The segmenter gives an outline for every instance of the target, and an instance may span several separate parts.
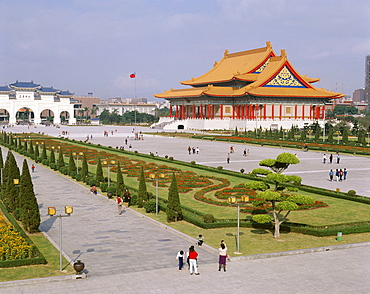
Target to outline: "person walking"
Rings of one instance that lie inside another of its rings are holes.
[[[188,149],[187,149],[190,156],[192,150],[193,149],[189,146],[188,145]]]
[[[346,181],[347,179],[347,172],[346,168],[344,168],[343,173],[343,180]]]
[[[179,272],[180,270],[181,272],[184,265],[184,250],[183,252],[182,250],[178,252],[176,258],[178,261]]]
[[[222,266],[224,270],[225,273],[226,271],[226,260],[228,256],[227,255],[227,249],[226,244],[222,243],[220,244],[219,253],[219,267],[218,271],[221,271]]]
[[[327,158],[325,153],[323,156],[323,164],[327,163],[326,162],[326,160]]]
[[[246,157],[247,156],[247,152],[246,147],[243,152],[243,156]]]
[[[340,181],[339,180],[339,171],[337,168],[335,174],[336,178],[336,182]]]
[[[128,188],[126,188],[123,197],[124,195],[124,198],[125,206],[128,207],[130,206],[130,202],[131,196],[129,191]]]
[[[329,173],[329,174],[330,181],[334,181],[333,180],[334,173],[332,169],[331,169]]]
[[[194,272],[196,274],[194,275],[199,275],[197,266],[197,262],[198,254],[195,250],[193,245],[191,246],[190,246],[188,254],[189,258],[190,269],[190,273],[192,276]]]
[[[122,213],[122,208],[123,202],[120,196],[121,195],[118,195],[116,201],[116,202],[118,206],[118,214],[121,215]]]
[[[329,163],[332,164],[333,158],[333,154],[330,154],[329,159]]]
[[[33,173],[35,169],[35,165],[33,164],[32,163],[31,170],[32,168],[32,173]]]
[[[337,164],[341,163],[340,162],[340,156],[338,152],[337,154]]]
[[[230,161],[230,153],[228,153],[227,156],[227,162],[229,165]]]

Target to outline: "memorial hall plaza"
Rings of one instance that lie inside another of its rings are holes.
[[[217,272],[217,251],[206,245],[199,249],[199,276],[191,276],[187,270],[178,271],[175,257],[178,250],[185,250],[195,242],[194,236],[187,236],[142,217],[129,209],[119,217],[115,203],[100,195],[91,195],[85,187],[58,174],[42,166],[37,166],[36,172],[32,176],[42,215],[42,230],[57,245],[59,241],[59,221],[54,221],[46,215],[48,206],[55,206],[60,209],[65,205],[75,206],[75,211],[71,217],[63,220],[63,251],[70,260],[80,259],[87,264],[88,278],[80,280],[73,280],[69,277],[61,277],[4,283],[0,283],[0,293],[66,293],[70,292],[89,293],[214,293],[218,291],[225,293],[268,293],[272,291],[279,293],[369,293],[370,251],[369,243],[340,246],[341,250],[336,247],[329,247],[320,252],[301,254],[295,251],[285,256],[228,262],[227,272]],[[57,136],[63,131],[69,132],[69,139],[85,140],[87,135],[93,135],[92,143],[114,146],[126,146],[124,140],[128,135],[133,149],[143,153],[158,152],[159,156],[168,155],[180,160],[195,161],[202,164],[238,170],[243,167],[247,172],[257,167],[259,160],[266,158],[275,158],[279,153],[287,151],[297,154],[301,161],[296,167],[292,167],[287,171],[301,176],[305,184],[320,186],[333,189],[339,188],[343,190],[354,189],[361,195],[370,196],[368,180],[370,163],[368,158],[342,154],[340,166],[349,170],[347,182],[335,183],[327,181],[329,165],[321,163],[322,154],[318,152],[306,152],[248,145],[233,144],[236,150],[231,156],[230,164],[226,164],[226,157],[231,143],[211,142],[185,139],[162,137],[155,135],[144,135],[144,140],[135,140],[131,127],[95,126],[97,127],[38,127],[30,130]],[[28,132],[27,127],[16,126],[5,130],[9,132]],[[199,147],[200,153],[188,155],[187,146]],[[244,148],[250,149],[250,154],[246,159],[241,155]],[[108,138],[103,136],[104,131],[110,131]],[[135,128],[136,132],[148,130],[143,128]]]

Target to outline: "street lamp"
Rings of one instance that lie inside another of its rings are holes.
[[[158,215],[158,182],[159,180],[164,178],[166,176],[163,174],[159,174],[157,178],[155,174],[150,174],[150,178],[151,178],[156,181],[156,215]]]
[[[114,165],[115,164],[115,160],[111,160],[111,161],[104,160],[102,163],[105,165],[107,165],[108,169],[108,188],[110,185],[110,164]]]
[[[56,208],[54,207],[48,207],[48,215],[51,217],[58,218],[60,219],[59,226],[59,239],[60,245],[59,243],[60,259],[60,271],[63,271],[62,260],[62,217],[69,217],[73,212],[73,207],[71,206],[65,206],[65,215],[59,214],[61,215],[56,215]]]
[[[236,250],[235,254],[241,254],[240,249],[240,205],[242,205],[249,201],[249,197],[247,196],[243,196],[241,197],[241,201],[237,202],[237,200],[235,196],[231,196],[228,198],[228,202],[233,206],[237,205],[238,207],[238,212],[237,231],[237,252]]]
[[[76,164],[77,174],[78,172],[78,159],[79,159],[78,155],[81,155],[82,157],[83,153],[84,152],[80,152],[78,153],[74,152],[72,153],[74,157],[75,155],[76,157]]]

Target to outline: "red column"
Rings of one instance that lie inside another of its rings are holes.
[[[320,119],[320,106],[316,106],[316,112],[315,117],[316,119]]]
[[[264,117],[263,115],[264,119],[265,120],[266,120],[267,110],[266,103],[263,107],[264,111]]]
[[[192,117],[195,118],[196,118],[196,109],[195,105],[192,105]]]
[[[175,117],[178,118],[178,105],[176,105],[176,110]]]
[[[295,119],[297,119],[298,115],[298,105],[295,105]]]
[[[322,119],[325,119],[325,106],[322,106]]]
[[[304,115],[305,105],[302,105],[302,119],[304,119]]]
[[[182,105],[182,119],[185,119],[185,105]]]
[[[279,116],[280,120],[282,120],[282,105],[280,105]]]
[[[276,105],[272,104],[271,109],[271,117],[273,121],[274,119],[275,114],[274,111],[274,106]]]
[[[207,105],[208,111],[207,116],[209,120],[211,118],[210,114],[211,116],[211,105],[209,104]]]
[[[172,105],[170,105],[170,116],[168,117],[172,118],[173,117],[172,112]]]
[[[223,106],[221,103],[220,108],[220,118],[223,119]]]
[[[310,105],[310,109],[309,112],[310,110],[309,116],[310,121],[312,118],[313,111],[313,107],[314,106]]]

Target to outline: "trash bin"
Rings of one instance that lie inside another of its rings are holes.
[[[338,232],[337,235],[337,241],[342,241],[342,232]]]

